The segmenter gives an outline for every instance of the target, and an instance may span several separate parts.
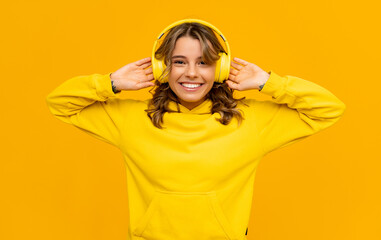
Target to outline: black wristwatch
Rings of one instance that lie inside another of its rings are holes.
[[[259,91],[261,91],[265,84],[265,83],[259,86]]]
[[[265,84],[265,83],[259,86],[259,90],[260,92],[263,88]],[[270,71],[267,73],[271,75],[271,71]],[[267,81],[266,80],[266,82],[267,82]]]
[[[120,93],[121,91],[122,90],[117,90],[113,83],[113,80],[111,80],[112,91],[116,94],[116,93]],[[110,80],[111,78],[111,74],[113,73],[110,73],[109,77],[110,75]]]

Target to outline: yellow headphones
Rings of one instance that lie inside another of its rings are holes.
[[[230,56],[231,54],[229,45],[226,39],[220,31],[216,27],[209,23],[205,21],[197,19],[184,19],[173,23],[166,27],[159,35],[154,44],[153,48],[151,61],[152,65],[153,74],[155,79],[159,79],[165,68],[165,64],[163,60],[159,60],[155,58],[155,53],[157,49],[158,42],[159,42],[161,37],[168,31],[174,27],[183,23],[190,22],[194,22],[202,24],[209,27],[215,31],[221,38],[224,42],[226,46],[227,54],[223,52],[219,53],[220,57],[216,63],[215,82],[219,82],[221,83],[228,78],[230,71],[230,66],[231,62]],[[168,82],[167,78],[161,80],[161,83]]]

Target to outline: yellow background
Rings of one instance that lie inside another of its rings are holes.
[[[163,28],[175,21],[185,18],[198,18],[210,22],[223,32],[230,44],[232,55],[254,63],[266,71],[272,70],[281,75],[294,75],[319,84],[332,92],[348,106],[345,115],[337,124],[298,143],[271,153],[263,159],[257,172],[248,239],[263,240],[339,240],[381,240],[381,202],[380,171],[381,162],[380,99],[380,7],[373,1],[319,0],[215,1],[200,0],[186,1],[100,1],[48,1],[10,1],[2,4],[1,13],[1,104],[0,217],[0,239],[8,240],[35,239],[74,240],[127,239],[127,194],[123,159],[118,149],[54,118],[48,110],[45,101],[46,95],[65,80],[75,76],[114,71],[129,63],[151,55],[153,42]],[[147,88],[136,92],[123,92],[121,97],[144,99],[150,97]],[[235,93],[237,97],[244,96],[268,99],[255,90]]]

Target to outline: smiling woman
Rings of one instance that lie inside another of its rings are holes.
[[[229,58],[228,54],[216,36],[220,36],[225,41],[222,35],[215,33],[213,29],[198,22],[185,22],[170,29],[165,37],[162,41],[160,47],[155,52],[154,56],[157,60],[161,61],[164,66],[162,73],[157,79],[155,83],[157,87],[146,111],[152,122],[156,127],[161,128],[162,119],[166,112],[173,112],[170,108],[170,103],[174,102],[183,106],[191,110],[208,100],[212,102],[212,106],[211,113],[219,113],[221,117],[216,120],[225,125],[229,124],[234,117],[236,117],[239,125],[243,119],[243,117],[236,104],[246,98],[236,99],[233,96],[233,91],[224,80],[220,73],[221,65],[220,61]],[[181,107],[177,105],[179,112]]]
[[[211,28],[199,20],[181,20],[165,35],[160,34],[161,47],[152,51],[153,58],[145,58],[128,64],[111,73],[75,77],[66,81],[49,94],[46,99],[49,109],[58,119],[75,126],[95,137],[116,146],[122,151],[126,166],[129,218],[128,240],[246,240],[251,209],[255,174],[260,160],[269,152],[296,142],[329,127],[338,121],[344,113],[345,104],[326,89],[312,82],[293,76],[281,76],[272,71],[268,73],[254,64],[238,58],[230,63],[230,51],[225,40],[226,52]],[[117,97],[120,90],[137,90],[153,86],[156,90],[152,98],[143,101],[129,98],[123,99]],[[233,90],[242,90],[257,89],[262,93],[272,97],[272,101],[260,101],[256,99],[233,99]]]

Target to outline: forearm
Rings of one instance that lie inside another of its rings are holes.
[[[272,96],[274,101],[279,104],[287,104],[288,107],[296,110],[300,113],[303,113],[299,116],[312,125],[316,125],[317,128],[323,129],[331,125],[341,117],[346,107],[344,103],[328,90],[312,82],[293,76],[288,76],[282,77],[272,72],[271,73],[270,77],[262,89],[261,92]]]
[[[86,76],[80,76],[74,77],[66,81],[60,85],[55,89],[46,97],[46,101],[50,111],[55,115],[69,116],[75,114],[85,107],[92,104],[96,101],[105,101],[109,97],[115,96],[115,94],[112,90],[112,86],[110,82],[110,74],[93,74]]]

